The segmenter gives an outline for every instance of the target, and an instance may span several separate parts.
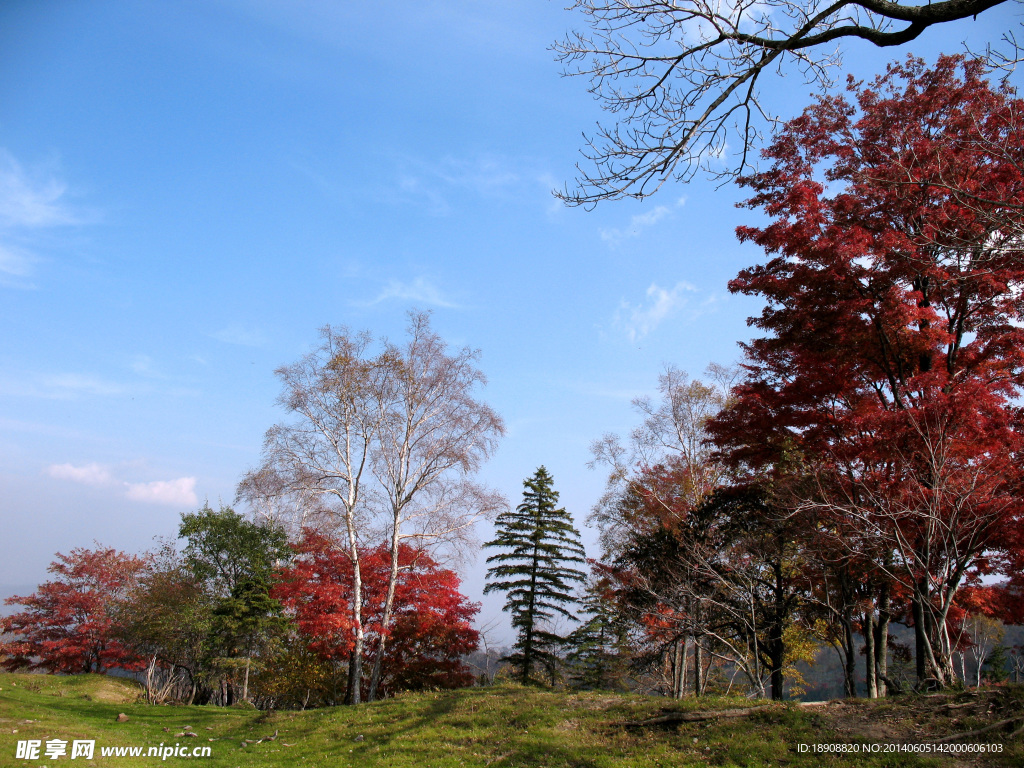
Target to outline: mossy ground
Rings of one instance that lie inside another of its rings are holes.
[[[811,709],[779,704],[740,718],[636,728],[623,725],[671,711],[749,706],[749,702],[727,699],[674,702],[645,696],[547,691],[510,686],[407,695],[363,706],[304,711],[259,712],[251,709],[146,705],[131,682],[98,676],[65,677],[0,674],[0,766],[155,766],[163,761],[152,757],[101,757],[100,746],[210,745],[213,756],[196,761],[202,765],[241,768],[261,766],[383,766],[399,768],[445,768],[459,766],[570,768],[737,766],[753,768],[800,766],[1024,766],[1022,740],[997,731],[973,741],[1002,745],[1003,752],[979,757],[923,757],[906,752],[827,754],[799,751],[799,744],[868,744],[882,739],[884,743],[919,742],[976,726],[989,716],[993,721],[1024,705],[1024,688],[999,700],[977,699],[977,706],[949,708],[961,701],[902,697],[881,703],[843,704]],[[18,761],[15,756],[18,739],[96,739],[95,759]],[[178,737],[188,725],[198,737]],[[115,721],[121,711],[129,716],[127,723]],[[277,739],[253,744],[277,731]],[[191,762],[171,757],[167,763]],[[880,732],[879,722],[891,728]]]

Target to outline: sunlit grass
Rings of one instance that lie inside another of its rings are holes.
[[[80,765],[86,761],[19,761],[14,758],[18,739],[96,739],[97,753],[90,766],[152,766],[161,762],[155,758],[100,757],[99,746],[152,746],[177,743],[212,747],[212,757],[198,762],[210,766],[385,766],[397,768],[441,768],[465,766],[580,768],[722,766],[895,766],[953,765],[949,761],[905,755],[817,755],[798,752],[797,745],[827,742],[833,737],[818,714],[782,705],[741,718],[657,727],[629,728],[624,723],[658,716],[666,709],[709,709],[748,706],[750,702],[731,698],[676,702],[636,695],[557,692],[510,686],[407,695],[363,706],[304,711],[263,712],[240,708],[148,706],[129,682],[97,676],[61,677],[33,675],[0,675],[0,766]],[[180,737],[187,725],[199,736]],[[121,711],[130,717],[125,723],[115,721]],[[276,733],[277,739],[253,743]],[[1010,764],[991,759],[990,765]]]

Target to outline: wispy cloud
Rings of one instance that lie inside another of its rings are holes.
[[[458,305],[446,298],[438,288],[425,278],[419,276],[410,283],[393,280],[389,281],[376,298],[367,303],[371,305],[394,299],[408,301],[446,308],[458,308]]]
[[[434,161],[406,158],[401,162],[396,192],[393,199],[398,202],[412,202],[424,205],[435,215],[445,215],[451,211],[450,197],[455,194],[468,193],[474,196],[483,197],[498,195],[521,184],[522,176],[507,159],[491,155],[479,155],[471,158],[447,157]]]
[[[76,397],[80,395],[90,395],[111,396],[123,394],[125,390],[125,386],[92,375],[72,373],[63,373],[41,376],[39,380],[41,387],[39,394],[57,399],[67,399]]]
[[[125,497],[134,501],[171,506],[195,506],[198,500],[195,490],[196,481],[196,477],[183,477],[171,480],[159,480],[144,482],[130,482],[118,479],[111,468],[97,463],[91,463],[81,466],[76,466],[69,463],[50,465],[45,472],[52,478],[97,487],[122,488]]]
[[[601,228],[600,233],[601,239],[613,246],[617,245],[629,238],[636,237],[670,215],[672,210],[669,206],[660,205],[649,211],[631,216],[629,225],[623,228]],[[682,207],[686,202],[685,196],[678,199],[674,207]]]
[[[39,230],[84,223],[85,218],[66,203],[67,184],[58,178],[50,168],[34,171],[26,169],[7,150],[0,148],[0,285],[22,288],[35,288],[31,280],[36,264],[41,258],[33,251]]]
[[[686,281],[680,281],[672,289],[665,289],[652,282],[646,293],[646,300],[634,306],[623,300],[616,315],[615,324],[623,329],[632,343],[647,335],[665,320],[680,310],[688,301],[686,294],[697,291],[696,287]]]
[[[153,359],[149,355],[139,354],[132,359],[129,367],[135,374],[148,378],[163,378],[162,374],[155,368]]]
[[[36,264],[40,259],[29,252],[0,242],[0,286],[30,290],[36,287],[32,279]],[[4,237],[1,227],[0,229],[0,238]]]
[[[551,207],[551,192],[554,176],[534,160],[527,158],[513,158],[491,154],[481,154],[467,157],[448,156],[437,160],[403,157],[397,159],[394,181],[380,193],[386,202],[414,205],[424,208],[433,215],[448,215],[459,202],[469,198],[522,202],[535,201],[546,209]]]
[[[79,218],[63,202],[68,186],[49,172],[30,174],[6,149],[0,149],[0,225],[8,227],[47,227],[80,223]]]
[[[179,372],[165,373],[149,355],[140,354],[131,358],[114,372],[114,377],[94,373],[69,371],[45,372],[6,369],[0,371],[0,395],[62,401],[74,401],[98,398],[150,395],[154,393],[172,397],[194,397],[197,393],[192,381]]]
[[[243,346],[254,347],[264,346],[267,342],[265,335],[257,329],[250,327],[246,327],[236,323],[219,330],[210,334],[211,337],[225,343]]]
[[[115,482],[108,468],[96,463],[92,463],[79,467],[69,464],[50,465],[47,470],[47,474],[53,478],[97,486],[109,485]]]

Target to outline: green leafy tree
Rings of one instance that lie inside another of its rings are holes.
[[[574,602],[573,585],[584,582],[586,576],[573,565],[585,563],[585,552],[571,517],[565,509],[557,507],[558,494],[552,487],[552,478],[542,465],[532,477],[524,481],[523,501],[515,510],[502,513],[496,520],[497,537],[483,546],[504,550],[488,558],[488,583],[484,590],[485,594],[496,591],[506,592],[505,611],[512,615],[512,625],[518,634],[512,654],[504,658],[515,668],[520,680],[526,685],[530,682],[537,667],[543,667],[553,681],[559,661],[557,652],[565,640],[551,629],[551,621],[557,616],[576,620],[567,606]]]
[[[188,540],[183,552],[185,567],[220,597],[228,597],[244,582],[254,580],[269,584],[276,569],[290,560],[292,555],[285,530],[278,525],[257,523],[249,520],[229,507],[222,507],[216,512],[207,505],[198,512],[183,514],[178,537]]]
[[[204,670],[210,682],[219,681],[219,699],[226,704],[232,703],[239,694],[244,701],[249,699],[249,682],[254,659],[258,661],[286,631],[287,623],[283,617],[280,603],[268,595],[275,571],[290,560],[292,553],[285,530],[278,525],[252,522],[227,506],[215,511],[206,506],[197,512],[183,515],[178,535],[188,541],[182,553],[185,570],[201,584],[209,601],[211,630],[205,642]],[[240,676],[241,691],[235,691]]]

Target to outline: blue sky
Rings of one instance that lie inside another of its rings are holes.
[[[583,21],[554,2],[308,2],[220,0],[169,3],[9,0],[0,7],[0,518],[5,530],[0,592],[30,588],[42,579],[54,553],[97,542],[137,552],[150,547],[154,536],[174,534],[181,513],[232,499],[239,476],[258,461],[263,432],[281,418],[273,369],[299,359],[326,322],[400,339],[409,308],[433,310],[435,327],[452,345],[479,348],[490,383],[483,396],[505,417],[509,434],[481,477],[517,503],[523,479],[545,463],[567,507],[581,524],[603,488],[603,475],[586,469],[590,443],[606,431],[627,431],[634,422],[630,399],[652,391],[666,362],[698,374],[709,362],[734,363],[757,303],[727,294],[726,282],[761,254],[735,241],[734,228],[757,217],[735,207],[739,190],[703,182],[666,187],[651,200],[604,203],[593,211],[563,208],[549,193],[573,177],[582,135],[603,116],[580,79],[562,77],[549,46]],[[958,28],[932,32],[911,50],[926,56],[957,51],[965,34],[982,43],[1017,23],[1020,7],[1010,3]],[[768,85],[772,106],[785,115],[804,107],[810,89],[795,77]],[[847,70],[865,76],[906,51],[848,50]],[[466,571],[466,592],[479,600],[483,568],[480,562]]]

